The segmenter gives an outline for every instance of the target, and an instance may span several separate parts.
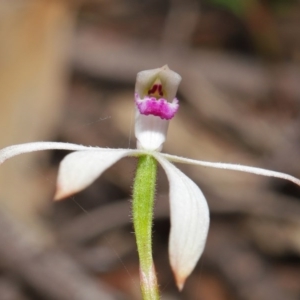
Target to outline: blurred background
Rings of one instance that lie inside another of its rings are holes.
[[[167,65],[184,77],[178,95],[181,104],[179,112],[171,122],[165,152],[202,160],[238,163],[281,171],[300,178],[300,69],[300,3],[295,0],[127,0],[13,0],[0,2],[0,147],[21,143],[45,140],[68,142],[94,146],[118,148],[135,148],[133,95],[136,72]],[[122,159],[86,190],[62,202],[52,203],[58,166],[67,151],[45,151],[14,158],[0,166],[0,300],[7,300],[84,300],[141,299],[139,287],[138,260],[131,221],[130,202],[132,183],[136,162],[133,158]],[[180,165],[181,169],[201,187],[211,209],[211,226],[205,251],[181,294],[177,291],[168,261],[169,211],[167,181],[163,170],[159,171],[153,240],[155,261],[163,300],[269,300],[300,300],[300,188],[286,181],[235,172]]]

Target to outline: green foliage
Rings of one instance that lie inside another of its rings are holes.
[[[248,6],[249,5],[257,1],[255,0],[213,0],[209,0],[212,4],[224,7],[226,9],[227,9],[236,15],[239,16],[243,15]]]

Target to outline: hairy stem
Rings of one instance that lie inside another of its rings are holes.
[[[155,270],[152,255],[152,225],[155,190],[157,167],[157,162],[151,155],[144,155],[139,157],[133,190],[133,219],[140,264],[140,277],[143,300],[159,300],[159,292]]]

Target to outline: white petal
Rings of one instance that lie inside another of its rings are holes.
[[[160,151],[165,141],[168,128],[169,122],[168,120],[164,120],[159,117],[150,115],[149,116],[143,115],[136,109],[135,130],[135,135],[137,139],[137,149],[143,149],[151,151],[152,150]]]
[[[141,99],[147,94],[148,90],[156,79],[158,78],[161,80],[164,92],[167,92],[164,96],[168,101],[172,101],[175,97],[177,92],[178,87],[182,79],[180,75],[173,71],[169,69],[167,65],[163,66],[163,67],[150,70],[141,71],[137,74],[135,91]]]
[[[179,74],[171,70],[166,66],[167,67],[163,67],[159,74],[159,77],[162,83],[162,86],[164,87],[164,91],[167,93],[164,96],[167,100],[171,102],[175,97],[180,83],[182,78],[181,77]]]
[[[244,172],[249,173],[253,173],[253,174],[265,176],[278,178],[287,180],[292,182],[300,186],[300,180],[297,178],[288,174],[280,172],[265,169],[254,167],[228,163],[210,162],[190,159],[172,155],[166,154],[160,154],[164,157],[170,161],[174,162],[190,164],[221,169],[231,170]]]
[[[57,191],[55,196],[55,200],[59,200],[82,190],[88,186],[108,168],[123,157],[136,154],[141,152],[136,150],[126,149],[98,149],[100,150],[81,151],[75,152],[68,155],[63,159],[60,165],[59,170],[57,184]]]
[[[169,247],[170,262],[175,276],[178,288],[181,290],[187,277],[190,275],[203,251],[205,246],[209,225],[209,211],[206,200],[201,191],[196,184],[171,163],[165,159],[158,153],[152,154],[160,163],[166,172],[170,185],[170,200],[171,222],[171,227]]]
[[[161,69],[162,68],[155,68],[157,69],[145,70],[137,73],[136,84],[135,88],[135,92],[142,98],[147,94],[148,90],[148,89],[155,80],[157,77]]]
[[[73,151],[81,150],[98,149],[94,147],[89,147],[76,144],[67,143],[53,142],[34,142],[32,143],[28,143],[10,146],[2,149],[0,151],[0,164],[4,162],[6,160],[17,155],[25,153],[43,150],[57,149],[58,150],[75,150]]]

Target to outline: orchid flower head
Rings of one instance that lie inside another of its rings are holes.
[[[161,68],[150,70],[142,71],[137,74],[135,93],[136,114],[135,131],[135,135],[137,139],[137,148],[142,149],[153,150],[160,151],[166,138],[169,122],[175,115],[179,107],[179,101],[175,97],[181,80],[181,76],[168,68],[167,64]]]
[[[288,180],[300,186],[300,180],[290,175],[284,173],[253,167],[227,163],[211,162],[190,159],[162,153],[160,151],[165,140],[169,121],[172,117],[166,118],[165,108],[175,114],[178,108],[178,101],[175,97],[181,77],[165,65],[164,67],[140,72],[137,76],[135,93],[136,115],[135,133],[137,140],[137,149],[112,149],[86,146],[68,143],[48,142],[37,142],[10,146],[0,150],[0,164],[13,156],[34,151],[56,149],[74,151],[63,159],[59,167],[55,199],[59,200],[78,192],[84,189],[92,183],[107,169],[119,160],[127,156],[136,157],[143,155],[150,155],[158,161],[166,173],[169,183],[170,212],[171,224],[169,244],[169,252],[170,262],[178,288],[182,289],[187,278],[191,273],[196,265],[204,249],[209,227],[209,209],[205,198],[199,187],[188,177],[177,168],[172,162],[244,172]]]

